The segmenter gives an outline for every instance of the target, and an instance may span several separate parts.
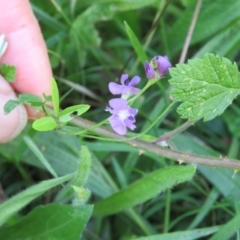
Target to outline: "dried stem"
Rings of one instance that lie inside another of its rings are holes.
[[[166,148],[160,146],[155,143],[134,139],[129,140],[126,136],[121,136],[110,130],[106,128],[101,126],[93,129],[92,132],[95,134],[105,137],[114,139],[117,141],[123,141],[123,143],[127,144],[133,147],[138,149],[140,153],[143,152],[150,152],[160,156],[172,159],[178,161],[195,164],[210,166],[226,168],[237,170],[240,170],[240,161],[223,157],[225,158],[217,158],[204,156],[200,156],[186,153],[184,153]],[[74,118],[71,123],[82,128],[87,129],[95,126],[95,123],[89,121],[81,118]]]
[[[202,0],[198,0],[193,16],[188,32],[186,37],[184,45],[180,58],[179,63],[183,63],[185,60],[190,43],[195,26],[199,13],[202,3]]]

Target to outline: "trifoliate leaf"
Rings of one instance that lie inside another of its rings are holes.
[[[186,64],[179,64],[174,68],[170,69],[171,78],[170,83],[174,88],[172,95],[175,101],[182,102],[176,111],[181,115],[182,118],[187,118],[192,121],[196,121],[204,117],[204,121],[208,121],[223,113],[226,108],[231,104],[234,98],[236,98],[240,90],[240,75],[236,63],[231,63],[228,59],[211,54],[206,54],[203,59],[197,59],[191,60]]]
[[[9,100],[4,106],[4,110],[5,114],[8,114],[12,111],[19,105],[22,104],[18,101],[16,100]]]
[[[48,117],[43,117],[34,121],[32,125],[33,129],[37,130],[38,131],[49,131],[55,129],[57,126],[57,124],[53,117],[47,116]]]
[[[11,65],[8,65],[4,63],[3,63],[1,64],[0,65],[0,74],[9,82],[13,82],[15,81],[16,73],[16,67]]]

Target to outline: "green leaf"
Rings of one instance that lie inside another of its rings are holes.
[[[59,117],[59,121],[63,122],[67,122],[71,120],[74,116],[71,116],[71,113],[72,115],[75,111],[77,114],[77,116],[79,116],[87,111],[90,107],[90,105],[80,104],[82,105],[77,105],[69,107],[60,112]]]
[[[58,203],[55,203],[44,206],[40,206],[35,209],[25,217],[20,220],[19,222],[12,226],[7,227],[0,229],[0,235],[2,239],[15,240],[15,239],[22,240],[31,239],[42,240],[63,239],[74,240],[79,239],[91,215],[92,211],[92,205],[73,206],[69,205],[63,205]]]
[[[220,227],[216,226],[212,227],[210,227],[199,229],[190,230],[184,231],[178,231],[170,233],[167,233],[149,236],[146,237],[134,238],[134,240],[177,240],[190,240],[199,239],[206,236],[210,236],[209,235],[218,231]]]
[[[95,204],[94,209],[94,215],[101,216],[110,215],[129,208],[146,201],[154,197],[158,194],[167,189],[172,187],[177,184],[191,180],[194,174],[195,174],[196,168],[195,166],[189,166],[178,166],[170,167],[158,170],[151,173],[147,175],[141,179],[130,185],[126,188],[116,193],[102,201]]]
[[[0,64],[0,74],[9,82],[14,82],[16,77],[16,67],[11,65],[8,65],[4,63]]]
[[[59,94],[58,87],[54,78],[52,78],[51,83],[51,91],[53,106],[55,116],[57,117],[59,113]]]
[[[32,106],[43,106],[43,102],[41,98],[35,95],[31,94],[20,94],[19,97],[19,102],[23,104],[28,104]]]
[[[34,199],[38,197],[48,190],[66,181],[70,180],[73,176],[73,174],[70,174],[63,177],[61,177],[49,180],[43,181],[41,183],[37,184],[34,186],[30,187],[24,191],[16,195],[10,199],[0,205],[0,226],[10,217],[21,209]]]
[[[34,154],[38,159],[45,167],[54,177],[58,177],[55,171],[49,163],[48,161],[43,154],[39,149],[34,142],[29,136],[25,135],[23,138],[24,142],[26,143],[29,148]]]
[[[215,240],[230,239],[233,234],[237,232],[240,228],[240,214],[238,214],[226,224],[220,227],[219,231],[210,238],[210,240]]]
[[[191,60],[186,64],[178,64],[177,67],[170,69],[171,78],[170,83],[174,88],[172,95],[175,101],[184,102],[178,107],[177,111],[181,116],[183,118],[187,118],[192,121],[196,121],[204,117],[204,121],[208,121],[223,113],[225,109],[229,106],[239,93],[240,87],[240,75],[236,63],[232,64],[228,59],[210,54],[206,54],[204,58]]]
[[[45,116],[47,117],[43,117],[34,121],[32,125],[32,128],[38,131],[50,131],[56,128],[57,127],[57,123],[54,119],[54,118],[50,116]]]
[[[143,65],[147,59],[148,59],[142,46],[142,45],[130,27],[126,22],[124,22],[126,30],[126,31],[131,42],[133,47],[135,50],[139,58],[142,63]]]
[[[20,105],[20,102],[17,100],[9,100],[4,106],[4,111],[7,115],[8,114],[12,111],[19,105]]]

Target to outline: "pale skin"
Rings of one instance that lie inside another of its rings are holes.
[[[52,75],[51,69],[44,40],[43,39],[39,25],[32,11],[28,0],[14,0],[8,1],[4,0],[0,0],[0,34],[5,34],[5,39],[8,43],[8,47],[0,62],[4,62],[11,65],[15,65],[17,68],[16,82],[10,85],[0,75],[0,143],[8,142],[18,135],[24,128],[28,119],[38,118],[39,114],[32,109],[21,106],[8,115],[5,115],[3,111],[3,107],[6,102],[11,99],[16,99],[18,93],[30,93],[42,97],[42,92],[50,96],[50,82]]]

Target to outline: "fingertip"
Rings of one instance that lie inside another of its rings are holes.
[[[17,98],[13,90],[9,84],[0,76],[0,143],[4,143],[9,141],[16,137],[24,128],[27,122],[27,113],[23,105],[16,107],[13,111],[8,114],[4,113],[4,104],[10,100],[17,100]]]

